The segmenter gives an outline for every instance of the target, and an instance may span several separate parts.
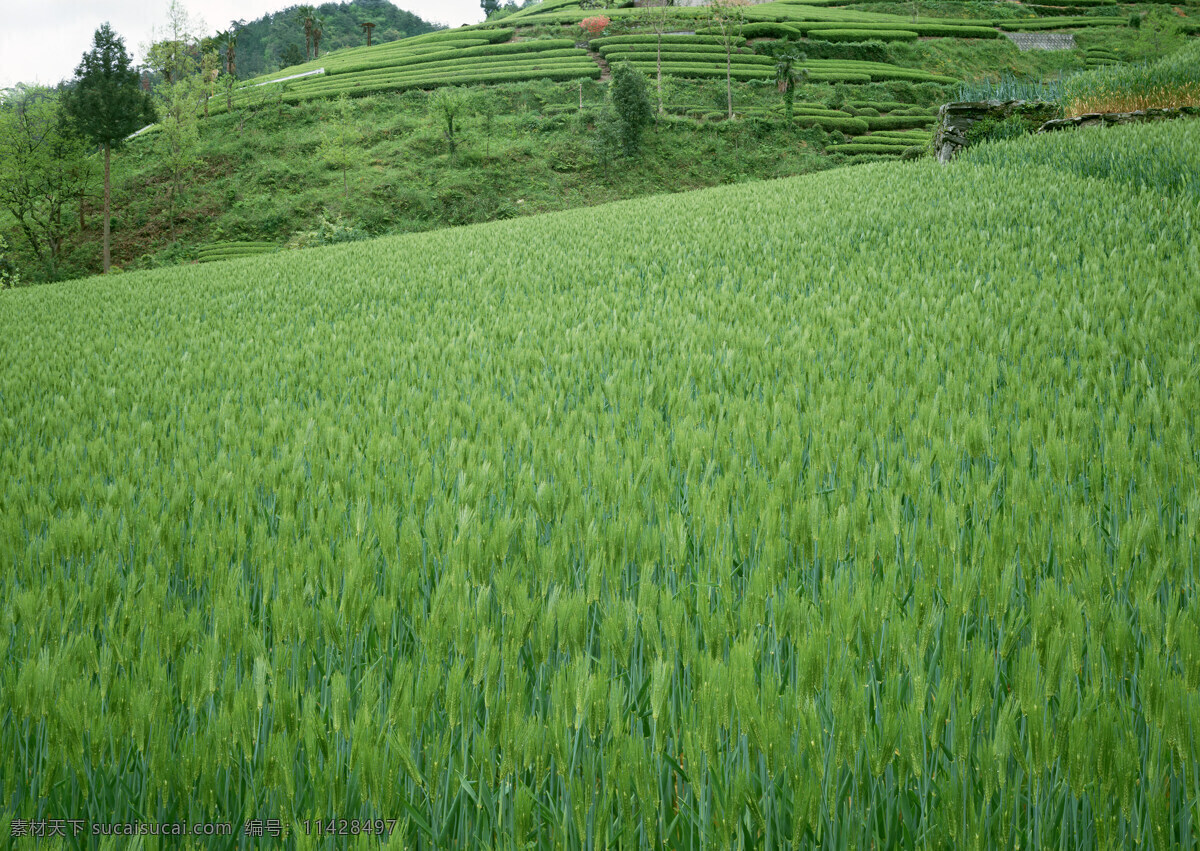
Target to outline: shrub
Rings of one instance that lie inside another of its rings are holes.
[[[653,121],[653,108],[651,104],[646,77],[627,63],[621,63],[614,67],[609,95],[613,112],[617,120],[621,145],[622,149],[626,156],[634,156],[639,152],[642,132]]]
[[[586,18],[580,22],[580,26],[585,32],[594,37],[602,34],[611,23],[611,19],[606,16],[600,15]]]
[[[859,42],[874,40],[887,42],[892,41],[916,41],[919,35],[915,32],[904,30],[871,30],[849,29],[831,29],[829,30],[821,30],[817,33],[821,39],[831,42]]]

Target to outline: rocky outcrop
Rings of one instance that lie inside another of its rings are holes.
[[[1048,120],[1038,129],[1038,133],[1052,132],[1057,130],[1090,127],[1109,126],[1167,120],[1200,115],[1200,107],[1182,107],[1176,108],[1152,109],[1119,113],[1093,113],[1067,118]]]
[[[1029,125],[1030,130],[1043,125],[1058,113],[1058,108],[1055,104],[1033,101],[982,101],[950,103],[941,107],[938,114],[938,121],[934,134],[934,150],[939,162],[947,163],[961,150],[977,139],[973,129],[982,122],[989,121],[995,124],[1017,117]]]

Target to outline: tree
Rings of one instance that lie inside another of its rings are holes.
[[[485,18],[490,17],[501,8],[499,0],[481,0],[481,7],[485,14]]]
[[[640,149],[642,132],[653,120],[653,112],[649,97],[647,84],[645,76],[624,62],[613,67],[609,94],[613,113],[617,120],[620,143],[624,154],[628,156],[636,156]]]
[[[662,46],[664,34],[668,31],[670,19],[668,10],[669,6],[666,2],[661,2],[653,10],[644,12],[638,17],[637,22],[647,24],[656,35],[656,72],[657,112],[661,115],[664,110],[662,59]]]
[[[226,70],[228,75],[236,77],[236,49],[238,34],[237,29],[231,29],[225,33],[226,53]]]
[[[727,116],[731,121],[734,117],[732,88],[731,59],[735,40],[738,36],[745,19],[745,7],[749,4],[749,0],[713,0],[710,13],[712,22],[718,30],[725,48],[726,58]]]
[[[55,280],[58,276],[64,241],[70,230],[70,216],[66,213],[68,205],[77,198],[80,204],[94,176],[85,142],[75,131],[64,112],[59,98],[46,88],[18,89],[16,95],[0,105],[0,206],[10,214],[39,264],[46,280]]]
[[[110,244],[111,230],[111,153],[120,148],[126,138],[145,124],[154,121],[154,107],[148,95],[142,91],[138,73],[133,69],[123,41],[106,22],[94,34],[92,50],[85,53],[77,69],[73,87],[69,89],[64,99],[66,113],[83,136],[102,149],[104,157],[104,202],[103,269],[106,274],[111,266]]]
[[[284,68],[303,63],[305,59],[304,53],[297,44],[289,43],[284,48],[280,56],[280,67]]]
[[[355,123],[353,106],[347,94],[341,94],[335,102],[335,118],[325,130],[325,134],[318,148],[318,154],[331,167],[341,169],[343,176],[345,199],[349,200],[348,177],[348,170],[362,163],[364,156],[361,146],[362,135]]]
[[[429,100],[429,108],[431,113],[442,126],[449,148],[449,153],[453,158],[457,148],[457,131],[456,122],[460,114],[468,108],[468,101],[461,93],[445,88],[436,90]]]
[[[195,73],[201,61],[200,57],[204,49],[197,34],[207,29],[202,19],[192,17],[180,0],[170,0],[167,9],[167,22],[163,38],[153,42],[145,50],[148,66],[162,73],[168,85]]]
[[[807,60],[805,55],[789,47],[776,56],[775,78],[780,90],[784,94],[785,112],[789,124],[794,119],[794,93],[796,84],[806,81],[808,77],[808,70],[800,66]]]
[[[199,143],[199,113],[202,102],[206,101],[206,82],[201,76],[191,76],[177,81],[172,85],[163,84],[158,87],[157,94],[161,108],[161,118],[157,135],[163,144],[161,161],[167,168],[171,179],[168,185],[168,215],[173,233],[175,227],[179,200],[182,196],[186,178],[199,161],[197,154]]]
[[[324,19],[315,15],[312,20],[312,37],[314,52],[314,59],[319,59],[320,41],[323,35]]]
[[[316,14],[316,10],[311,6],[307,5],[303,5],[296,8],[294,15],[294,19],[303,26],[306,40],[305,55],[306,60],[311,58],[313,23]]]
[[[494,120],[500,109],[500,105],[495,95],[486,89],[474,98],[474,109],[482,120],[485,136],[485,159],[490,158],[490,140],[494,124]]]
[[[0,235],[0,290],[20,286],[20,277],[19,272],[15,264],[9,259],[8,252],[8,245],[2,235]]]

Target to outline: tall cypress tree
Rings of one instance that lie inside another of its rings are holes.
[[[106,274],[111,266],[110,241],[111,215],[111,152],[119,149],[126,138],[145,124],[154,121],[154,109],[149,94],[142,90],[139,75],[133,68],[123,40],[105,23],[94,33],[93,48],[83,55],[73,84],[64,97],[64,106],[79,131],[88,139],[102,149],[104,156],[104,196],[103,269]]]

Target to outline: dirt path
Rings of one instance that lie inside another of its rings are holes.
[[[601,70],[601,75],[600,82],[605,82],[611,80],[611,68],[607,62],[598,52],[594,51],[589,48],[588,52],[591,57],[597,63]]]

